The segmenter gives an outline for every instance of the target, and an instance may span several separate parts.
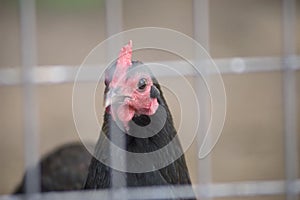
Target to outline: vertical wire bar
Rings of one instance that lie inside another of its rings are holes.
[[[115,34],[120,33],[123,29],[123,0],[105,0],[106,21],[106,34],[107,38]],[[119,55],[113,55],[113,52],[116,52],[116,49],[120,47],[122,45],[121,42],[123,41],[112,41],[114,42],[107,41],[109,42],[108,47],[108,57],[110,58],[118,56]]]
[[[24,139],[25,168],[27,171],[25,181],[25,189],[26,193],[36,193],[40,192],[40,169],[37,165],[39,157],[38,150],[38,143],[39,139],[38,134],[37,107],[36,95],[36,91],[34,83],[33,76],[34,69],[36,65],[37,56],[36,47],[36,37],[35,4],[35,0],[20,0],[20,11],[21,45],[22,74],[23,87],[22,89],[23,105]]]
[[[122,31],[123,17],[123,7],[122,0],[105,0],[106,12],[106,31],[107,37],[111,36]],[[127,199],[126,184],[127,186],[126,179],[127,178],[112,170],[111,175],[112,191],[110,194],[111,199]],[[122,166],[126,166],[126,158],[122,158],[121,160],[116,156],[111,147],[110,152],[111,163],[113,167],[117,164],[121,164]],[[118,44],[122,41],[114,41],[108,44],[108,58],[115,57],[119,55],[112,55],[121,44]],[[125,147],[125,141],[124,137],[117,137],[114,133],[113,127],[110,125],[111,136],[110,140],[114,141],[120,145],[120,148]],[[113,191],[118,188],[122,188],[122,195]]]
[[[193,9],[194,31],[194,39],[197,41],[209,52],[209,4],[208,0],[193,0]],[[209,99],[206,93],[206,89],[205,84],[203,84],[199,78],[196,78],[196,91],[198,99],[201,99],[200,109],[201,113],[201,119],[199,126],[200,128],[197,139],[198,149],[200,149],[202,143],[205,136],[201,133],[205,133],[208,127],[209,117]],[[198,159],[198,182],[201,187],[201,185],[205,186],[210,184],[211,180],[211,158],[212,157],[208,156],[204,159]],[[205,199],[207,200],[211,199],[208,194],[201,194],[197,190],[197,194],[201,199]],[[196,54],[197,64],[201,63],[199,59]],[[205,77],[207,75],[206,71],[202,71]]]
[[[107,0],[105,1],[106,15],[106,32],[108,37],[113,35],[114,34],[121,32],[123,27],[123,13],[122,0]]]
[[[197,40],[209,53],[209,1],[207,0],[193,0],[193,10],[194,30],[194,39]]]
[[[283,14],[282,12],[283,44],[283,97],[284,121],[284,125],[285,153],[285,174],[287,183],[286,186],[286,196],[287,200],[295,200],[299,198],[295,190],[295,182],[298,176],[298,164],[297,131],[297,121],[296,117],[297,113],[296,102],[296,89],[295,64],[296,42],[295,34],[296,32],[296,4],[295,0],[283,0],[282,8]]]

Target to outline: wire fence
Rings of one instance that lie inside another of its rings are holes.
[[[298,199],[300,192],[300,179],[298,179],[298,161],[296,121],[296,93],[295,72],[300,69],[300,57],[296,55],[295,45],[296,43],[295,29],[296,25],[295,6],[295,0],[283,0],[282,9],[282,25],[283,35],[282,39],[284,52],[282,57],[258,57],[236,58],[216,59],[215,61],[219,68],[222,74],[239,74],[278,71],[283,71],[283,84],[284,119],[285,161],[285,180],[271,181],[246,182],[224,183],[211,183],[210,161],[200,162],[202,173],[199,173],[198,182],[201,184],[193,186],[195,192],[202,199],[209,199],[219,197],[232,197],[278,195],[286,195],[286,199],[291,200]],[[22,85],[23,89],[24,123],[24,137],[25,167],[28,168],[38,162],[38,146],[39,140],[37,132],[38,122],[34,106],[35,98],[35,85],[50,84],[48,85],[67,83],[72,83],[75,79],[78,67],[74,66],[42,66],[36,67],[36,61],[37,55],[36,51],[35,24],[35,0],[20,1],[22,69],[14,68],[0,69],[0,86]],[[184,186],[174,186],[164,187],[149,187],[121,189],[116,189],[97,191],[89,191],[41,194],[42,193],[28,194],[27,199],[100,199],[110,199],[112,193],[127,199],[158,199],[180,197],[185,198],[192,197],[191,191]],[[195,39],[209,49],[209,0],[194,0],[193,9]],[[107,37],[122,31],[122,0],[106,0],[106,11]],[[26,186],[28,193],[35,193],[40,191],[38,179],[39,180],[40,173],[38,170],[28,175]],[[94,73],[96,69],[92,67],[85,71],[84,79],[79,81],[84,82],[97,81],[98,77]],[[2,195],[0,200],[12,200],[23,199],[23,196],[18,196]],[[175,66],[176,61],[170,61],[163,64]],[[193,75],[193,71],[186,70],[183,75]],[[171,190],[175,193],[167,192]],[[180,66],[185,65],[182,62]]]
[[[182,198],[188,198],[193,197],[193,194],[188,186],[160,186],[158,187],[151,187],[129,188],[109,189],[94,191],[85,191],[63,192],[59,192],[28,194],[26,198],[31,199],[70,199],[104,199],[111,199],[112,194],[118,197],[123,197],[126,192],[126,199],[159,199]],[[202,199],[205,198],[237,197],[254,197],[282,195],[286,194],[287,183],[284,181],[254,181],[252,182],[217,183],[205,185],[193,185],[193,191],[197,192],[197,196]],[[298,180],[289,185],[290,191],[294,194],[300,194],[300,180]],[[17,200],[25,198],[21,195],[12,196],[8,195],[4,195],[0,197],[1,200]]]

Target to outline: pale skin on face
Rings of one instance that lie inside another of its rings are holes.
[[[125,80],[120,81],[118,85],[120,95],[123,95],[129,98],[125,98],[121,105],[119,105],[113,109],[112,115],[115,121],[116,117],[122,122],[125,128],[128,128],[128,122],[132,119],[134,115],[153,115],[156,111],[159,105],[156,98],[151,98],[150,95],[151,86],[153,85],[151,78],[148,74],[142,73],[137,73],[133,76]],[[140,89],[138,85],[141,79],[146,82],[146,86]]]

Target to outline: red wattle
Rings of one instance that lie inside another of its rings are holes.
[[[128,126],[128,122],[133,118],[135,111],[130,106],[126,105],[121,105],[118,109],[117,111],[118,119],[123,122],[124,127],[127,128]]]

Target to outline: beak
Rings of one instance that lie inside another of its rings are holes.
[[[150,93],[150,97],[153,98],[158,98],[160,94],[159,90],[155,87],[157,86],[152,85],[151,88]]]
[[[126,98],[127,99],[131,99],[131,97],[127,95],[123,95],[117,92],[116,91],[115,89],[111,90],[111,88],[106,95],[105,100],[105,108],[111,105],[115,104],[119,104],[124,102]]]

